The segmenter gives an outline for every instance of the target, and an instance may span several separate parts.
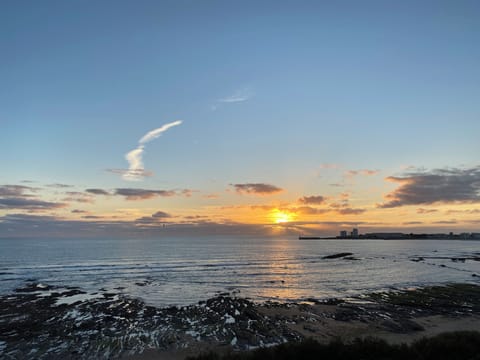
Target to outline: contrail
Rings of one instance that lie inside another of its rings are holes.
[[[146,173],[144,169],[143,160],[142,158],[145,147],[145,144],[159,137],[164,132],[170,128],[182,124],[182,121],[178,120],[171,123],[166,124],[156,129],[150,131],[141,138],[137,147],[126,154],[125,157],[129,164],[128,170],[124,172],[122,176],[124,180],[131,181],[135,181],[142,180]]]

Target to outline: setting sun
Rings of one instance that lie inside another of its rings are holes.
[[[275,223],[279,224],[281,223],[285,223],[289,222],[293,220],[293,218],[292,214],[291,214],[277,210],[272,213],[272,217]]]

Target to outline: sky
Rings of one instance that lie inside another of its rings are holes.
[[[0,199],[0,237],[147,237],[181,235],[334,235],[357,226],[361,232],[480,232],[480,30],[480,3],[476,1],[178,1],[25,1],[3,1],[0,5]]]

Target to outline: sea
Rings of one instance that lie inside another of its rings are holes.
[[[29,283],[34,283],[64,287],[77,287],[89,294],[104,292],[120,293],[129,297],[140,298],[148,304],[161,307],[190,305],[223,293],[248,298],[257,302],[269,301],[296,302],[312,299],[343,298],[369,292],[453,283],[469,283],[480,284],[480,241],[461,240],[300,240],[293,238],[217,237],[137,239],[0,239],[0,295],[6,295]],[[350,258],[323,259],[324,257],[343,252],[354,253]]]

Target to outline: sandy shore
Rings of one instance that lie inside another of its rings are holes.
[[[300,338],[312,338],[321,343],[327,343],[338,338],[347,343],[358,338],[376,337],[393,344],[410,343],[424,337],[431,337],[442,333],[467,330],[480,332],[480,321],[479,304],[480,300],[475,293],[480,289],[468,286],[455,285],[451,287],[438,287],[407,291],[394,294],[393,299],[387,294],[368,295],[361,299],[351,299],[334,304],[323,303],[305,304],[268,304],[255,306],[260,314],[265,317],[279,320],[291,331],[298,334]],[[142,354],[126,357],[126,359],[150,360],[155,359],[168,359],[175,360],[209,351],[223,352],[232,350],[231,346],[199,342],[186,349],[163,351],[149,349]],[[461,300],[463,291],[475,289],[463,304],[463,308],[459,308],[454,305]],[[383,301],[373,301],[379,298],[383,298]],[[405,301],[403,294],[407,297],[409,301]],[[397,300],[403,300],[400,305]]]
[[[417,331],[413,331],[406,333],[397,333],[383,329],[381,325],[373,323],[351,322],[342,322],[334,320],[320,321],[313,324],[311,320],[294,324],[291,325],[292,330],[297,331],[307,338],[312,338],[322,343],[327,343],[335,339],[340,339],[347,342],[357,338],[375,337],[383,339],[390,343],[396,344],[405,343],[410,343],[421,338],[434,336],[442,333],[449,332],[470,330],[480,332],[480,316],[456,317],[451,317],[438,315],[432,316],[420,317],[412,320],[424,329]],[[198,343],[186,349],[162,351],[162,350],[147,349],[144,353],[135,355],[125,356],[124,359],[137,360],[154,360],[158,359],[167,360],[182,360],[188,356],[192,356],[211,351],[222,352],[230,351],[231,347],[223,345],[224,346]],[[302,311],[277,311],[275,315],[279,315],[288,317],[307,316],[311,315]]]

